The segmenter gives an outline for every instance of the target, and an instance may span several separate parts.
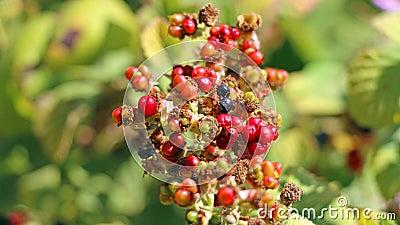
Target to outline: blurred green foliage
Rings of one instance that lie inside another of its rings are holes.
[[[288,168],[284,180],[295,180],[305,191],[304,199],[295,206],[321,208],[335,202],[337,196],[345,195],[352,206],[385,210],[385,203],[400,192],[400,71],[400,13],[379,12],[368,0],[311,0],[307,1],[285,0],[237,0],[233,1],[133,0],[0,0],[0,164],[0,213],[2,217],[13,211],[27,212],[33,224],[184,224],[184,211],[175,207],[164,207],[158,201],[157,181],[149,177],[142,178],[143,171],[134,161],[124,143],[122,131],[113,125],[110,116],[112,109],[121,104],[126,84],[123,72],[127,66],[136,65],[156,51],[177,41],[167,35],[167,15],[177,12],[195,12],[204,4],[210,2],[221,9],[221,21],[235,25],[236,15],[253,10],[262,15],[264,24],[259,34],[266,58],[264,66],[284,68],[292,72],[286,89],[275,94],[276,105],[284,120],[280,138],[271,149],[268,158],[281,161]],[[350,151],[356,151],[363,162],[362,170],[351,170]],[[354,221],[336,221],[327,219],[314,224],[358,224]],[[373,224],[362,219],[359,224]]]

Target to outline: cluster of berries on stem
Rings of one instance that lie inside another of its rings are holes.
[[[238,23],[234,26],[219,23],[219,10],[208,4],[202,8],[198,14],[178,13],[170,16],[169,35],[181,39],[202,37],[204,41],[198,50],[200,60],[172,65],[163,75],[170,81],[167,90],[162,90],[152,75],[151,69],[145,65],[127,68],[124,75],[130,82],[129,88],[135,93],[142,93],[140,97],[136,97],[132,105],[126,104],[113,110],[112,117],[115,124],[131,130],[140,129],[146,133],[137,133],[128,139],[136,145],[134,154],[147,173],[159,175],[165,183],[161,185],[159,199],[165,205],[174,204],[187,209],[186,220],[188,224],[196,225],[219,224],[280,224],[285,218],[277,214],[277,208],[287,210],[292,203],[300,199],[301,190],[292,183],[285,184],[279,196],[275,196],[269,191],[279,188],[283,168],[282,164],[264,159],[272,143],[278,139],[282,116],[272,108],[265,109],[262,104],[266,98],[271,97],[272,91],[283,87],[288,77],[288,71],[271,68],[260,69],[263,59],[256,31],[261,25],[261,17],[253,13],[238,16]],[[263,207],[276,210],[265,212],[265,217],[255,214]],[[241,57],[231,57],[238,52]]]

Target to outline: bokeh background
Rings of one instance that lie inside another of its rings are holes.
[[[396,0],[273,0],[198,1],[178,0],[78,0],[74,1],[56,0],[0,0],[0,224],[53,224],[125,224],[158,225],[184,224],[184,211],[175,206],[162,206],[158,200],[158,181],[150,177],[143,177],[143,172],[133,159],[124,141],[122,130],[112,123],[111,110],[121,104],[127,83],[123,75],[126,67],[139,64],[156,51],[179,41],[167,35],[167,15],[178,12],[196,12],[206,3],[210,2],[221,9],[221,22],[235,25],[237,15],[251,11],[262,14],[263,26],[259,33],[265,57],[263,66],[284,68],[291,72],[286,88],[275,93],[276,106],[284,119],[279,139],[271,149],[267,159],[280,161],[287,168],[282,179],[296,181],[306,193],[296,207],[314,207],[319,209],[335,202],[338,196],[346,196],[351,207],[375,209],[400,213],[400,30],[400,3]],[[323,220],[314,220],[315,224],[379,224],[374,221],[340,221],[327,218]],[[387,221],[380,224],[397,224]]]

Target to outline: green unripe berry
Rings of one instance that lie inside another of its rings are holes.
[[[190,222],[196,224],[197,224],[199,217],[198,212],[196,211],[190,210],[192,211],[188,211],[186,215],[186,219]]]

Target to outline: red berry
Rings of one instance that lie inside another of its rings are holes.
[[[222,27],[220,30],[220,36],[225,40],[230,38],[231,36],[231,29],[228,27]]]
[[[349,153],[348,152],[347,159],[347,164],[350,169],[355,172],[360,171],[362,168],[364,164],[364,161],[360,154],[358,150],[354,150]]]
[[[235,27],[231,27],[231,39],[236,40],[240,37],[240,34],[239,30]]]
[[[264,58],[262,53],[260,51],[256,50],[257,51],[253,51],[249,53],[248,52],[248,56],[258,65],[262,64]]]
[[[265,145],[255,142],[252,143],[249,143],[247,147],[247,148],[249,152],[249,153],[253,155],[254,154],[261,155],[267,152],[268,150],[269,145]]]
[[[213,43],[209,42],[208,42],[202,47],[201,52],[201,54],[202,58],[206,58],[210,56],[215,53],[216,49],[215,45]]]
[[[176,75],[184,75],[184,71],[182,66],[178,65],[176,66],[174,66],[172,72],[171,71],[171,75],[172,81]]]
[[[112,112],[112,118],[115,124],[119,126],[120,125],[122,124],[122,107],[119,107],[115,109]]]
[[[208,77],[213,79],[210,80],[214,83],[215,83],[217,77],[216,72],[212,69],[208,69],[207,74]]]
[[[240,117],[236,116],[231,116],[232,126],[232,127],[236,128],[239,132],[243,129],[243,121]]]
[[[151,116],[157,113],[158,109],[157,108],[157,103],[155,99],[151,96],[143,96],[139,99],[138,103],[138,107],[139,111],[143,113],[146,116]]]
[[[189,100],[196,97],[198,93],[198,89],[195,86],[191,85],[186,85],[182,91],[181,94],[182,99],[185,100]]]
[[[27,213],[21,212],[12,212],[7,215],[7,218],[11,225],[19,225],[26,224],[28,222],[28,218],[26,214]]]
[[[223,205],[228,206],[232,205],[235,199],[235,191],[230,187],[223,187],[218,191],[217,198],[219,203]]]
[[[169,26],[169,27],[168,31],[171,36],[179,38],[183,37],[184,33],[183,35],[183,29],[179,26]]]
[[[225,134],[226,132],[225,136],[229,139],[229,143],[230,142],[233,144],[237,140],[239,135],[238,130],[232,127],[228,127],[230,128],[227,128]]]
[[[171,141],[166,141],[163,145],[161,151],[164,156],[173,156],[179,149],[178,147],[174,145]]]
[[[224,42],[224,43],[225,44],[220,47],[225,51],[230,51],[236,46],[236,42],[234,40],[230,39],[226,39]]]
[[[200,159],[196,156],[194,155],[189,155],[185,160],[184,162],[184,166],[196,166],[200,163]]]
[[[168,118],[168,126],[171,130],[172,131],[176,132],[180,131],[180,124],[178,119],[173,117],[169,117],[171,118]]]
[[[132,83],[132,87],[136,90],[146,90],[149,84],[149,80],[144,76],[137,76],[133,78]]]
[[[191,78],[206,77],[208,73],[208,71],[205,67],[201,66],[196,66],[198,67],[193,68],[191,76],[193,77]]]
[[[280,205],[278,204],[274,204],[271,208],[270,210],[272,215],[271,215],[274,220],[276,221],[280,221],[282,218],[281,219],[282,215],[280,215],[282,212],[281,208],[280,210]],[[274,189],[276,188],[271,188]]]
[[[273,164],[270,160],[264,160],[261,164],[262,171],[264,176],[273,176],[275,168]]]
[[[178,163],[178,158],[177,158],[174,156],[165,156],[163,157],[169,161],[169,162],[177,164],[175,163]]]
[[[231,115],[227,114],[220,114],[217,116],[217,120],[219,124],[222,128],[227,128],[231,126],[232,122],[232,120]]]
[[[272,126],[262,126],[260,127],[260,131],[259,142],[262,144],[267,144],[273,141],[274,135],[274,133],[272,129]]]
[[[213,26],[210,30],[210,32],[209,30],[211,36],[218,37],[220,34],[220,26]]]
[[[159,196],[159,200],[161,204],[165,205],[169,205],[173,203],[173,198],[172,200],[171,195],[167,194],[164,194],[160,193]]]
[[[248,120],[248,124],[253,125],[256,127],[258,127],[263,120],[259,117],[250,117]]]
[[[131,80],[131,79],[136,72],[139,70],[137,69],[139,68],[135,67],[131,66],[133,67],[128,67],[125,71],[125,76],[127,80]]]
[[[182,27],[185,33],[190,35],[194,33],[195,33],[195,32],[197,28],[196,21],[194,19],[190,18],[185,18],[182,22]]]
[[[192,74],[193,67],[189,65],[185,65],[183,68],[184,72],[184,75],[189,76],[193,75]]]
[[[211,154],[212,155],[214,155],[215,148],[216,147],[212,145],[208,145],[205,149],[205,151]]]
[[[253,41],[249,40],[245,40],[240,47],[240,50],[245,51],[245,50],[250,48],[255,49],[255,45]]]
[[[192,199],[192,193],[189,191],[185,189],[181,188],[176,191],[174,196],[175,202],[177,205],[182,206],[187,206],[191,203]]]
[[[207,42],[213,44],[216,49],[218,49],[220,45],[220,43],[219,45],[220,41],[218,37],[214,36],[210,36],[207,40],[209,41]]]
[[[186,76],[182,75],[176,75],[173,80],[172,84],[174,88],[178,91],[182,91],[187,85],[187,80]]]
[[[169,16],[170,24],[174,25],[175,26],[179,26],[183,23],[182,22],[185,18],[184,14],[178,13],[176,14],[174,14]]]
[[[273,126],[272,125],[271,130],[272,130],[274,135],[273,136],[273,141],[274,141],[278,138],[279,134],[278,132],[278,128],[277,128]]]
[[[183,133],[174,132],[176,133],[172,133],[169,137],[169,141],[173,143],[175,145],[179,147],[181,147],[185,144],[185,140],[182,134]]]
[[[248,142],[252,142],[256,140],[258,136],[258,131],[254,125],[246,125],[242,130],[243,139],[244,137]]]
[[[196,181],[192,180],[194,179],[189,178],[185,178],[182,182],[181,185],[182,183],[182,188],[187,190],[193,193],[194,194],[198,192],[198,189]]]
[[[278,175],[281,176],[283,169],[283,167],[281,163],[279,162],[275,162],[273,163],[275,170],[276,172],[277,170]]]
[[[264,176],[263,181],[263,185],[268,188],[271,189],[275,189],[278,185],[279,187],[279,181],[273,177],[271,176]]]
[[[205,77],[200,77],[202,78],[197,78],[196,80],[198,84],[199,89],[204,92],[208,92],[212,90],[213,86],[213,82],[209,79],[211,78]]]
[[[215,139],[216,143],[218,147],[219,148],[224,150],[228,149],[228,146],[229,140],[225,135],[221,134],[219,134]]]

